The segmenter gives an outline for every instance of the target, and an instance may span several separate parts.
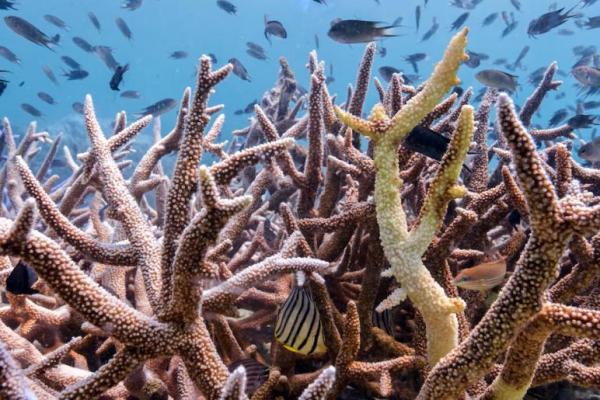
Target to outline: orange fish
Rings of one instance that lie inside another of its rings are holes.
[[[502,258],[497,260],[479,264],[473,267],[464,269],[459,272],[454,279],[455,285],[464,289],[471,290],[485,291],[494,288],[502,283],[506,274],[506,258]]]

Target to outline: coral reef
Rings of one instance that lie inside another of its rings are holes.
[[[85,98],[84,117],[90,148],[74,157],[65,147],[66,165],[72,172],[48,176],[57,157],[60,137],[52,139],[32,123],[18,145],[8,119],[2,120],[7,159],[0,172],[0,283],[4,289],[0,311],[0,399],[8,399],[343,399],[379,397],[402,399],[462,399],[467,395],[485,399],[516,399],[559,382],[585,387],[600,387],[600,323],[598,273],[600,269],[600,171],[582,166],[570,156],[570,128],[527,130],[548,91],[561,87],[553,78],[558,66],[551,63],[538,87],[517,113],[510,97],[489,88],[476,109],[470,104],[473,91],[445,96],[456,85],[467,42],[467,29],[456,34],[427,82],[415,88],[395,73],[387,88],[375,81],[380,100],[367,120],[362,118],[376,44],[367,45],[354,87],[343,104],[336,105],[327,88],[324,64],[313,51],[309,56],[310,90],[304,94],[285,58],[275,86],[261,98],[248,127],[235,131],[229,143],[217,143],[223,126],[222,106],[209,106],[210,95],[233,69],[230,64],[214,71],[209,57],[201,57],[195,90],[185,89],[174,128],[163,137],[159,118],[144,117],[128,126],[125,113],[117,113],[113,134],[106,138],[98,122],[91,96]],[[500,288],[478,292],[458,288],[453,278],[459,271],[493,258],[504,260],[508,274]],[[439,161],[414,151],[405,141],[418,128],[430,128],[449,141]],[[134,138],[153,122],[154,142],[136,164],[130,159]],[[322,335],[324,352],[300,351],[293,343],[310,340],[309,335]],[[283,344],[273,336],[277,323],[298,340]],[[488,142],[491,108],[498,111],[492,129],[499,138],[492,147]],[[301,300],[288,299],[300,275],[304,292]],[[205,152],[211,153],[212,165],[202,160]],[[172,169],[165,161],[176,152]]]

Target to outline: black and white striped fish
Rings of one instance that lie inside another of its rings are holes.
[[[309,288],[304,285],[305,279],[304,274],[297,274],[297,281],[288,297],[279,310],[275,328],[275,338],[282,346],[291,351],[307,355],[318,353],[322,353],[326,351],[323,335],[323,331],[319,313],[313,299]]]

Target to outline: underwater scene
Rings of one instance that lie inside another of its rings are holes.
[[[92,399],[115,400],[357,400],[362,399],[425,400],[600,399],[600,133],[600,0],[0,0],[0,400]]]

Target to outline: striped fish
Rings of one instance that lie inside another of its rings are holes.
[[[385,309],[382,313],[373,310],[372,315],[372,322],[374,326],[383,330],[389,335],[393,337],[394,335],[394,329],[392,313],[392,309]]]
[[[309,288],[304,286],[304,276],[298,273],[298,283],[293,288],[289,296],[278,311],[274,334],[275,338],[282,346],[291,351],[307,355],[326,352],[326,348],[323,337],[322,326],[319,313],[313,299]]]

